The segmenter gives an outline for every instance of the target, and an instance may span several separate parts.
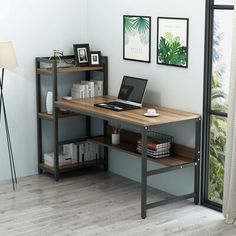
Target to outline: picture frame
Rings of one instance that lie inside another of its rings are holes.
[[[91,52],[90,53],[90,66],[100,66],[102,64],[101,59],[101,51],[93,51]]]
[[[73,46],[74,50],[76,66],[88,66],[90,63],[90,53],[89,44],[74,44]]]
[[[157,20],[157,64],[180,67],[188,68],[188,56],[189,26],[189,18],[163,17],[158,17]]]
[[[151,18],[152,17],[148,16],[123,15],[123,59],[126,60],[136,61],[141,62],[150,63],[151,61]]]

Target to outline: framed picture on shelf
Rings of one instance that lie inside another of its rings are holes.
[[[189,22],[189,18],[182,18],[162,17],[158,17],[157,20],[157,64],[181,67],[188,68],[188,42]]]
[[[90,52],[90,65],[93,66],[97,66],[101,65],[101,52],[99,51],[94,51]]]
[[[76,65],[79,66],[88,66],[90,64],[90,60],[89,59],[90,55],[89,44],[74,44],[73,46],[74,50]]]
[[[123,18],[123,59],[125,60],[129,60],[150,63],[151,61],[151,17],[147,16],[140,16],[124,15]]]

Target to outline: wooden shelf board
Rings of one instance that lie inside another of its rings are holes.
[[[74,73],[88,71],[100,71],[104,69],[103,66],[91,66],[77,67],[74,66],[70,67],[58,67],[58,73]],[[38,74],[43,74],[52,75],[53,73],[53,72],[52,68],[38,68],[37,71]]]
[[[136,147],[134,144],[130,144],[126,142],[122,142],[118,145],[112,145],[111,142],[111,138],[107,136],[98,136],[100,137],[95,137],[91,139],[88,140],[90,141],[99,144],[103,146],[121,151],[139,158],[141,158],[141,154],[136,151]],[[184,165],[195,162],[195,159],[182,156],[173,154],[169,157],[162,158],[158,159],[156,159],[149,157],[147,159],[152,162],[158,163],[167,166],[179,166]]]
[[[80,114],[73,112],[67,112],[65,113],[63,112],[59,114],[59,118],[67,118],[77,116],[81,115]],[[44,119],[53,120],[53,118],[54,120],[53,115],[51,115],[45,112],[40,112],[39,114],[38,112],[38,117]]]
[[[59,172],[61,173],[70,171],[77,170],[98,165],[101,164],[103,164],[103,160],[98,160],[96,161],[88,161],[83,164],[82,163],[66,165],[62,166],[59,167]],[[55,168],[50,166],[43,163],[41,163],[40,166],[40,168],[50,173],[54,173],[55,172]]]

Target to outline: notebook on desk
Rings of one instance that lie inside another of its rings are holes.
[[[141,108],[144,96],[146,90],[147,80],[145,79],[137,78],[128,76],[124,76],[120,88],[118,96],[118,99],[111,102],[94,104],[94,106],[95,106],[116,111],[121,111],[137,109]]]

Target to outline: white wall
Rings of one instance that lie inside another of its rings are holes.
[[[150,0],[146,1],[142,0],[121,0],[117,1],[103,0],[88,0],[88,38],[91,45],[96,45],[96,50],[101,50],[103,54],[109,56],[109,94],[113,95],[117,95],[122,78],[124,74],[134,76],[141,77],[149,79],[145,101],[147,102],[198,113],[202,113],[203,87],[203,70],[204,48],[204,36],[205,0],[192,1],[184,0]],[[156,31],[157,27],[156,22],[158,16],[169,17],[184,17],[189,18],[189,67],[188,69],[159,65],[156,64]],[[152,49],[151,64],[128,61],[123,60],[123,29],[122,20],[124,14],[131,15],[144,15],[152,17]],[[163,175],[157,178],[152,178],[149,184],[171,192],[177,194],[183,191],[191,191],[193,180],[192,170],[188,170],[178,171],[169,175]],[[111,171],[136,180],[140,180],[140,162],[136,159],[119,152],[110,151],[110,162],[109,167]],[[175,135],[177,142],[191,146],[194,144],[194,123],[187,123],[189,124],[178,126],[170,126],[165,132]],[[151,165],[151,169],[159,166]],[[176,185],[176,178],[180,179]]]
[[[72,45],[75,43],[82,43],[87,41],[87,0],[42,0],[38,1],[26,0],[19,1],[15,0],[0,0],[0,40],[9,39],[13,41],[19,65],[16,69],[7,70],[5,76],[4,91],[9,123],[16,166],[18,176],[28,175],[37,173],[37,165],[36,116],[35,74],[35,65],[34,61],[35,57],[51,55],[54,49],[59,49],[64,50],[66,55],[72,53]],[[0,179],[8,179],[10,175],[6,141],[3,125],[1,123],[0,134]]]
[[[14,44],[19,64],[18,68],[6,71],[4,88],[13,147],[18,176],[28,175],[37,173],[36,125],[34,57],[50,55],[54,49],[61,49],[68,53],[72,53],[72,47],[73,43],[89,42],[92,50],[101,50],[103,54],[109,56],[109,94],[117,95],[121,80],[124,74],[142,77],[149,79],[148,89],[145,101],[148,102],[199,113],[202,111],[204,39],[204,28],[205,0],[192,1],[182,0],[147,0],[122,0],[118,1],[100,0],[69,0],[34,1],[26,0],[0,0],[0,26],[1,30],[0,39],[11,39]],[[156,63],[156,16],[186,17],[190,19],[189,46],[189,68],[187,69],[158,65]],[[124,14],[145,15],[152,15],[152,63],[148,64],[123,60],[123,39],[122,18]],[[193,175],[191,170],[176,171],[170,175],[163,175],[158,178],[152,178],[149,184],[177,194],[183,190],[187,192],[192,190]],[[140,164],[137,159],[111,150],[109,167],[111,171],[136,180],[140,180]],[[176,126],[172,125],[163,131],[176,136],[176,141],[190,146],[194,145],[194,127],[192,122],[185,125]],[[6,142],[3,126],[1,124],[0,133],[0,179],[10,178]],[[151,165],[151,169],[158,166]],[[174,181],[178,178],[179,184]]]

